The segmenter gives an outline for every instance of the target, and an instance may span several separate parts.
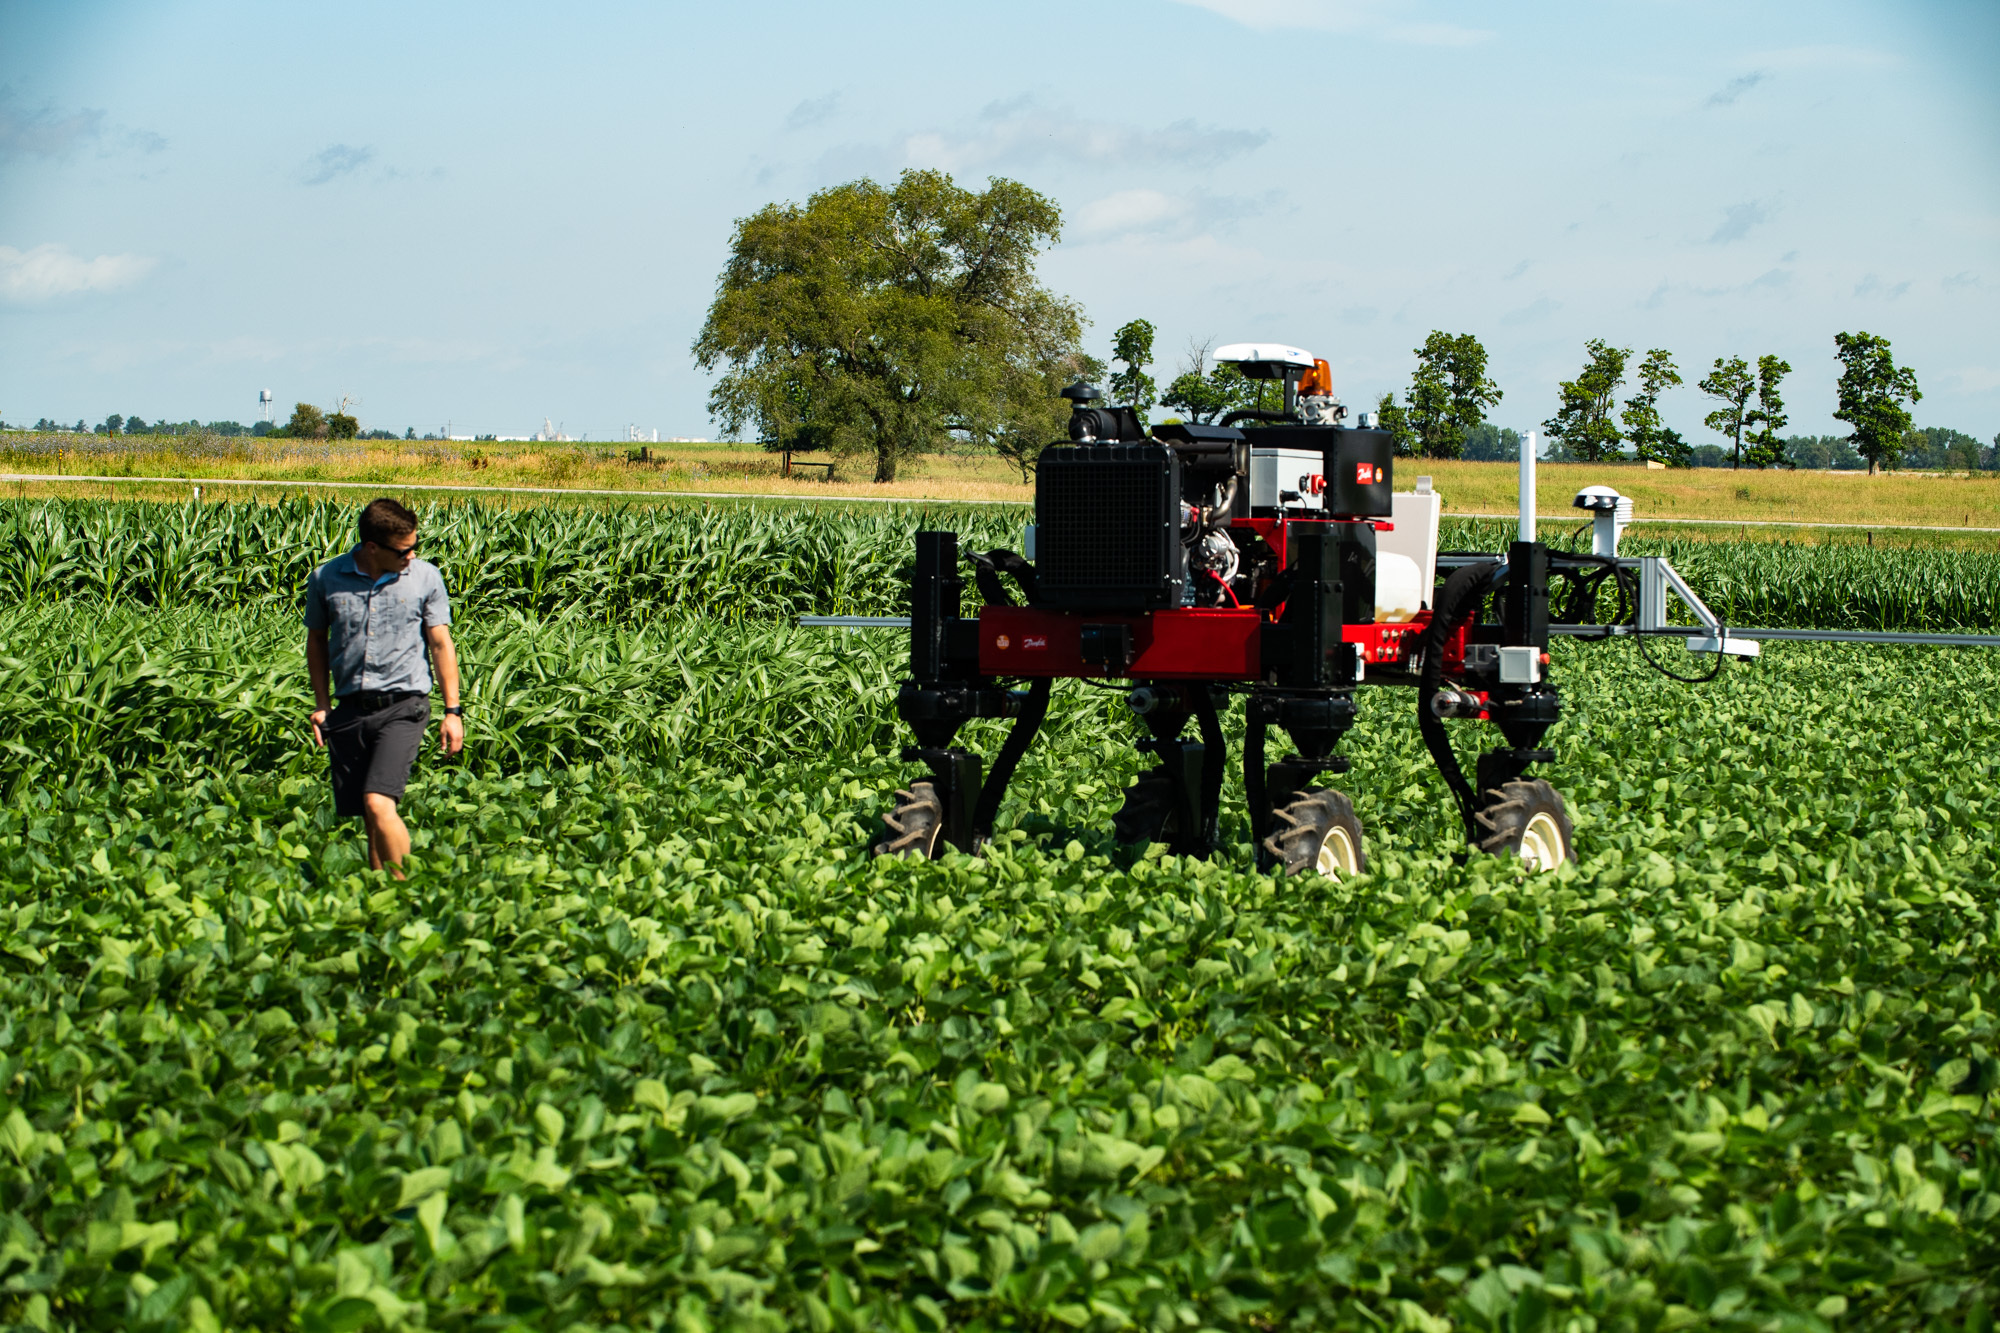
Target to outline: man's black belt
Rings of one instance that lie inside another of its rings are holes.
[[[351,710],[363,713],[370,713],[390,707],[407,700],[424,696],[424,691],[357,691],[336,697],[336,705],[343,710]]]

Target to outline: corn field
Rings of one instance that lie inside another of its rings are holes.
[[[800,614],[898,614],[905,608],[901,571],[911,560],[910,533],[925,525],[956,529],[965,550],[1018,546],[1030,510],[982,507],[739,505],[508,508],[456,501],[422,509],[422,555],[439,566],[456,605],[469,611],[542,617],[580,608],[597,620],[635,622],[687,614],[725,621],[787,619]],[[37,605],[75,598],[162,608],[296,606],[312,567],[352,545],[357,506],[301,497],[269,505],[174,506],[112,501],[0,501],[0,605]],[[2000,553],[1687,541],[1632,541],[1628,553],[1668,555],[1717,613],[1732,624],[1847,629],[1992,631],[2000,628]],[[1496,524],[1447,523],[1444,547],[1494,548],[1506,535]]]

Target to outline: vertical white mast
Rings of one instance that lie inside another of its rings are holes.
[[[1531,430],[1522,437],[1519,465],[1519,541],[1532,542],[1537,540],[1536,513],[1536,462],[1537,434]]]

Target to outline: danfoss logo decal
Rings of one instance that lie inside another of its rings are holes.
[[[1046,650],[1048,646],[1047,636],[1039,635],[1024,636],[1022,645],[1024,650]]]

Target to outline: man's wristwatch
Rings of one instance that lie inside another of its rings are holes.
[[[445,715],[463,717],[465,711],[463,705],[453,705],[445,708],[443,711]]]

